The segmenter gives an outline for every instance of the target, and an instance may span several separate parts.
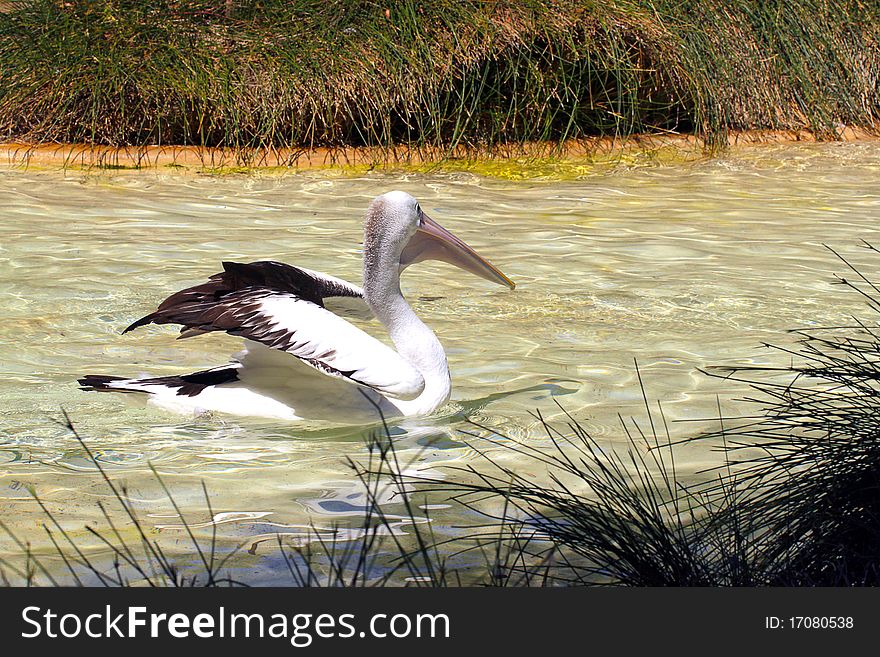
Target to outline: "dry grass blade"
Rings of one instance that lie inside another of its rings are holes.
[[[854,0],[772,0],[614,0],[600,4],[563,0],[484,2],[477,0],[402,0],[388,4],[357,0],[342,3],[317,0],[239,0],[230,14],[224,0],[98,0],[62,3],[57,0],[14,1],[0,16],[0,135],[7,141],[97,144],[138,148],[151,144],[225,147],[236,152],[239,165],[250,166],[287,148],[292,162],[307,148],[375,145],[378,159],[394,159],[394,145],[408,145],[421,157],[497,152],[510,157],[526,144],[545,143],[550,156],[564,140],[603,135],[616,139],[637,133],[699,133],[711,147],[726,145],[728,130],[807,129],[822,138],[836,139],[843,125],[877,130],[880,14],[876,4]]]

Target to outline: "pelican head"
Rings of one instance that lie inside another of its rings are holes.
[[[392,191],[375,198],[370,205],[366,215],[364,241],[365,280],[369,270],[383,267],[389,267],[396,263],[398,274],[410,265],[426,260],[437,260],[449,263],[485,279],[514,289],[515,284],[497,268],[479,255],[469,246],[424,213],[416,199],[403,191]]]

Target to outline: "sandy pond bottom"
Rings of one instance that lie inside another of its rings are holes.
[[[99,562],[110,555],[85,534],[85,524],[101,525],[100,500],[115,508],[96,469],[58,420],[64,408],[114,479],[125,482],[150,534],[171,551],[188,545],[177,516],[148,469],[153,464],[204,537],[216,526],[222,551],[246,542],[233,567],[236,576],[252,583],[287,583],[275,536],[292,545],[306,538],[310,527],[358,530],[365,498],[346,461],[365,459],[364,437],[371,427],[299,426],[229,417],[180,417],[130,402],[130,397],[79,392],[75,379],[85,373],[170,375],[221,364],[239,347],[235,338],[214,335],[176,343],[172,327],[154,327],[121,337],[120,330],[171,293],[215,273],[221,260],[277,259],[360,282],[361,215],[372,196],[403,188],[419,198],[426,211],[490,259],[519,284],[513,293],[437,262],[408,269],[403,291],[447,348],[454,384],[453,401],[437,415],[392,426],[400,456],[412,471],[454,477],[448,466],[482,466],[481,448],[541,480],[543,466],[462,434],[461,430],[542,447],[547,441],[533,410],[558,419],[557,401],[608,447],[625,445],[618,414],[644,422],[645,414],[633,360],[637,360],[651,400],[660,400],[673,432],[682,437],[714,423],[675,421],[717,416],[716,396],[728,415],[754,410],[735,400],[747,390],[740,384],[707,377],[698,370],[714,365],[788,362],[788,355],[761,348],[763,342],[789,346],[791,328],[840,324],[853,314],[870,317],[861,299],[832,282],[846,267],[822,244],[829,244],[873,274],[880,266],[859,241],[880,242],[880,144],[749,147],[715,159],[678,165],[585,169],[578,179],[506,181],[468,174],[373,174],[352,178],[322,173],[268,176],[107,175],[7,170],[0,175],[0,519],[37,547],[46,545],[43,514],[28,492],[31,487]],[[467,534],[459,527],[478,520],[460,507],[430,498],[432,523],[440,536]],[[680,449],[678,469],[692,475],[719,459],[706,445]],[[0,556],[15,560],[20,550],[0,536]],[[206,511],[201,481],[210,490],[213,519]],[[399,501],[388,499],[387,513],[400,513]],[[467,416],[488,428],[475,431]]]

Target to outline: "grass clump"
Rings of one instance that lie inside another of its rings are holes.
[[[0,135],[7,141],[83,143],[114,146],[185,145],[232,148],[244,163],[261,150],[291,149],[291,162],[302,148],[364,146],[387,148],[404,145],[427,159],[476,150],[599,136],[620,137],[637,133],[696,132],[713,145],[725,144],[728,131],[751,129],[807,129],[824,138],[835,137],[844,124],[874,129],[879,114],[880,12],[875,4],[849,0],[653,0],[573,1],[335,0],[17,0],[0,13]]]
[[[794,358],[791,366],[781,370],[793,376],[785,383],[760,382],[752,384],[762,395],[752,401],[762,404],[762,419],[725,430],[732,459],[747,448],[759,448],[763,454],[742,459],[736,473],[736,486],[748,492],[741,500],[743,516],[760,519],[761,564],[768,584],[827,585],[880,585],[880,378],[880,324],[854,318],[851,325],[796,331],[800,339],[794,348],[782,348]],[[839,277],[838,282],[862,296],[873,313],[880,313],[880,288],[845,260],[853,276]],[[762,368],[740,367],[726,375],[746,381],[761,372]],[[874,245],[864,244],[872,253],[879,253]]]
[[[509,529],[506,537],[482,537],[491,544],[501,541],[519,553],[516,570],[534,569],[553,553],[554,567],[544,575],[551,583],[653,586],[880,586],[880,390],[880,323],[854,319],[851,325],[796,331],[800,339],[794,347],[776,347],[792,357],[790,366],[775,368],[742,367],[717,369],[712,374],[746,381],[756,393],[749,399],[758,411],[745,417],[719,417],[719,430],[683,441],[714,441],[724,460],[702,483],[686,485],[676,472],[675,452],[660,405],[653,412],[646,402],[646,422],[622,422],[631,446],[625,454],[608,452],[572,418],[562,429],[544,423],[553,449],[513,444],[519,454],[547,468],[552,484],[540,487],[520,472],[534,469],[508,466],[497,460],[470,467],[453,481],[422,481],[429,490],[445,491],[477,512],[489,502],[504,513],[487,512],[489,519]],[[865,298],[872,313],[880,313],[880,288],[845,260],[853,275],[838,281]]]

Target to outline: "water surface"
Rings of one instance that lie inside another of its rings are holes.
[[[557,401],[608,446],[625,444],[618,415],[645,417],[635,360],[652,399],[659,400],[676,436],[691,433],[710,424],[674,421],[717,416],[717,398],[728,413],[744,412],[742,385],[707,377],[698,370],[714,365],[788,363],[788,355],[761,348],[762,342],[791,345],[790,328],[839,324],[853,314],[868,315],[860,298],[833,284],[833,274],[846,268],[823,244],[831,245],[873,273],[880,265],[858,242],[880,242],[880,145],[868,143],[748,148],[717,159],[672,165],[586,169],[578,179],[507,181],[461,173],[405,174],[376,173],[354,178],[325,173],[217,177],[140,172],[136,176],[6,170],[0,178],[0,518],[36,545],[44,544],[43,515],[26,490],[32,487],[75,535],[87,539],[82,526],[100,520],[97,501],[109,502],[107,489],[83,451],[58,421],[63,407],[113,477],[126,482],[153,535],[171,546],[186,543],[175,514],[148,469],[152,463],[193,518],[208,520],[200,482],[206,483],[222,544],[248,543],[236,565],[253,582],[277,582],[276,533],[292,543],[303,539],[309,528],[358,527],[364,494],[346,459],[363,460],[365,427],[304,426],[223,416],[181,417],[130,402],[133,395],[88,394],[77,389],[76,378],[86,373],[171,375],[221,364],[240,347],[236,339],[215,334],[177,343],[173,327],[153,327],[123,336],[119,332],[171,293],[217,272],[221,260],[277,259],[360,282],[361,217],[372,196],[399,188],[416,196],[429,214],[464,239],[518,283],[512,292],[439,263],[422,263],[405,272],[403,291],[446,346],[453,377],[453,401],[435,416],[392,426],[401,453],[412,469],[452,476],[445,466],[480,465],[479,446],[541,479],[542,468],[495,447],[473,443],[461,430],[547,444],[533,410],[558,419]],[[687,475],[717,462],[717,453],[694,445],[681,451],[679,467]],[[433,523],[446,527],[474,520],[454,506],[432,510]],[[0,549],[5,557],[18,550],[4,537]],[[473,430],[468,417],[489,429]]]

